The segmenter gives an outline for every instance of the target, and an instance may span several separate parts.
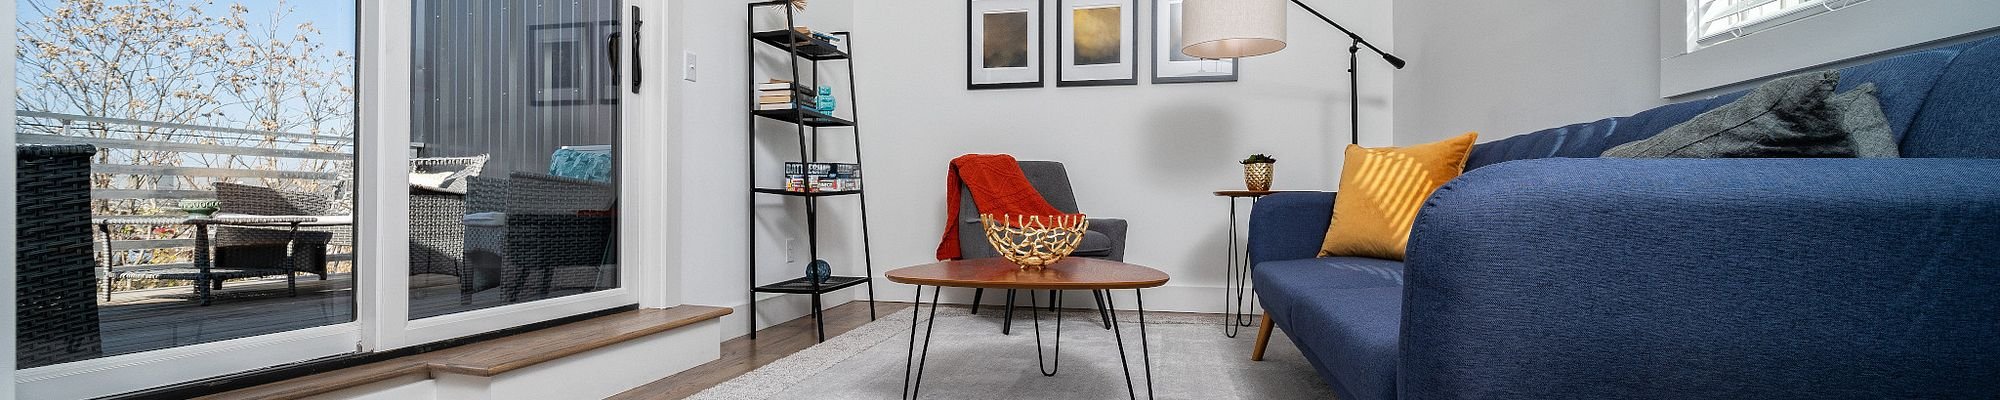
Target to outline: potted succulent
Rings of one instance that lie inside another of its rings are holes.
[[[1270,191],[1273,175],[1273,165],[1278,160],[1266,154],[1254,154],[1241,161],[1244,167],[1246,189],[1254,191]]]

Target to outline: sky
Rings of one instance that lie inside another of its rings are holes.
[[[350,54],[355,53],[357,2],[352,0],[343,1],[333,0],[294,0],[286,4],[296,9],[292,18],[312,21],[323,33],[328,47],[345,50]],[[241,1],[253,10],[261,10],[278,2],[271,0]]]
[[[282,3],[294,10],[287,21],[285,28],[307,21],[313,22],[323,33],[319,40],[324,40],[329,50],[343,50],[350,54],[355,53],[357,4],[356,0],[290,0]],[[279,4],[279,0],[215,0],[213,5],[205,6],[215,15],[223,15],[231,4],[242,4],[250,9],[252,14],[261,16]],[[17,18],[30,18],[36,14],[30,4],[43,4],[50,8],[62,0],[18,0],[17,5]],[[104,0],[108,4],[134,3],[134,0]],[[200,4],[203,0],[184,0],[188,4]],[[252,18],[252,24],[262,22],[262,18]]]

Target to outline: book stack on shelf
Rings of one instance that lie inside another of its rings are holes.
[[[757,85],[757,110],[789,110],[799,106],[808,109],[816,109],[820,105],[815,90],[798,85],[790,81],[777,79],[773,79],[765,83]]]
[[[851,163],[811,163],[787,162],[784,168],[786,176],[785,190],[795,192],[828,192],[857,191],[862,189],[862,175],[860,165]]]

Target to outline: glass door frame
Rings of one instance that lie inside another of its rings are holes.
[[[15,369],[15,298],[17,290],[14,272],[8,271],[0,282],[0,300],[5,300],[6,371],[11,373],[6,393],[22,398],[89,398],[115,395],[292,363],[371,351],[360,346],[369,319],[361,313],[374,300],[362,295],[370,284],[355,279],[355,319],[347,322],[283,332],[119,355],[19,370]],[[356,165],[357,184],[368,185],[377,183],[361,177],[362,171],[374,171],[365,164],[369,155],[385,148],[365,124],[357,124]],[[366,256],[380,251],[381,236],[366,235],[360,230],[385,225],[378,219],[357,218],[356,255],[357,276]],[[15,266],[14,198],[0,201],[0,215],[7,223],[0,265]],[[14,78],[18,28],[0,34],[0,41],[4,41],[5,80],[0,87],[13,94],[18,84]],[[367,9],[396,0],[357,0],[357,48],[369,46]],[[381,213],[369,197],[355,196],[358,217]],[[362,66],[356,81],[357,91],[375,87],[377,77],[365,74],[377,73]],[[12,95],[0,100],[0,111],[12,125],[18,104]],[[14,189],[15,152],[9,149],[4,159],[9,172],[1,182]],[[8,0],[2,17],[11,24],[17,24],[18,0]],[[373,54],[357,52],[357,63],[375,62]],[[13,135],[1,135],[0,144],[11,148],[15,141]]]
[[[620,207],[618,229],[618,287],[604,290],[410,320],[409,265],[408,225],[390,221],[403,221],[409,211],[407,170],[377,167],[368,170],[361,192],[371,211],[363,212],[360,220],[381,222],[357,231],[360,236],[397,239],[376,241],[375,251],[365,256],[375,267],[376,274],[359,278],[358,296],[368,299],[356,315],[367,322],[361,345],[365,351],[388,350],[441,341],[640,303],[642,284],[640,264],[653,265],[636,250],[645,247],[638,219],[644,215],[626,212],[636,207]],[[410,104],[413,93],[414,44],[413,3],[405,1],[364,0],[361,51],[374,61],[362,64],[362,74],[369,83],[361,93],[364,141],[385,144],[363,154],[362,163],[372,166],[399,166],[408,164],[408,146],[412,141]],[[647,204],[655,196],[633,189],[630,154],[646,154],[632,150],[638,117],[646,115],[638,106],[641,102],[620,100],[621,135],[614,161],[620,163],[619,204]],[[621,32],[631,32],[631,18],[620,18]],[[630,62],[622,62],[620,76],[630,77]],[[627,80],[622,97],[635,101]],[[619,46],[629,46],[632,35],[623,35]],[[628,5],[640,2],[625,0]]]
[[[7,312],[0,331],[8,339],[0,356],[13,379],[0,380],[0,393],[26,398],[82,398],[108,396],[316,359],[392,350],[626,306],[665,307],[679,304],[677,247],[683,227],[667,222],[681,203],[677,195],[680,180],[665,173],[633,173],[637,171],[662,171],[678,164],[674,157],[635,157],[630,155],[663,154],[678,141],[664,135],[667,112],[646,112],[668,109],[669,65],[669,3],[655,0],[623,0],[620,47],[642,51],[641,68],[656,72],[649,85],[635,95],[630,85],[634,61],[621,61],[622,86],[620,145],[614,158],[621,165],[620,204],[649,204],[653,207],[621,207],[619,229],[619,284],[618,288],[413,320],[409,319],[408,175],[406,169],[411,132],[413,44],[412,3],[404,0],[357,0],[357,139],[355,169],[355,319],[349,322],[264,335],[135,353],[15,371],[15,276],[11,273],[0,274],[0,312]],[[0,217],[10,227],[0,234],[0,265],[14,265],[14,197],[0,198]],[[9,29],[0,40],[6,59],[4,89],[14,89],[16,29]],[[17,104],[11,95],[0,100],[0,116],[11,121]],[[635,5],[642,9],[641,21],[655,21],[638,33],[630,16]],[[10,0],[0,16],[14,21],[17,3]],[[0,158],[12,172],[16,154],[6,150]],[[6,173],[0,183],[15,188],[13,173]],[[13,135],[0,135],[0,145],[14,144]]]

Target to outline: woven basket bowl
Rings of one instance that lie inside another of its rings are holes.
[[[981,220],[987,240],[1002,257],[1024,268],[1040,269],[1057,262],[1071,254],[1080,243],[1088,227],[1088,221],[1083,214],[1059,215],[1009,215],[981,214]]]

